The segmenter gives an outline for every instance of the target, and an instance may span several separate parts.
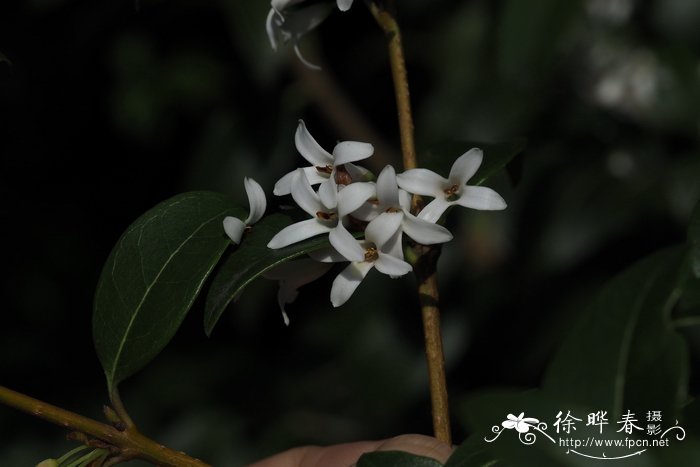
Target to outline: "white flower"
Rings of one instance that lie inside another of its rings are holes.
[[[337,7],[338,7],[340,11],[345,11],[349,10],[353,3],[353,0],[337,0]]]
[[[406,274],[412,270],[411,265],[387,252],[387,245],[392,241],[392,237],[380,222],[371,221],[365,229],[365,241],[358,241],[340,224],[337,229],[330,233],[329,238],[334,250],[309,254],[318,261],[327,262],[333,262],[352,261],[334,280],[331,291],[331,301],[334,307],[342,306],[352,295],[364,278],[373,267],[379,271],[392,277],[398,277]]]
[[[265,278],[279,281],[278,302],[283,318],[285,325],[289,325],[289,319],[285,309],[285,305],[294,302],[298,295],[298,288],[304,285],[314,281],[320,277],[331,268],[331,265],[315,261],[309,258],[284,263],[263,274]]]
[[[362,179],[368,171],[351,163],[370,157],[374,151],[373,145],[367,143],[348,141],[340,142],[335,147],[331,155],[322,148],[308,131],[303,120],[299,120],[299,124],[295,133],[295,145],[299,153],[312,165],[303,169],[310,184],[315,185],[329,180],[338,166],[344,165],[350,176],[354,180]],[[275,185],[273,193],[278,196],[288,195],[291,191],[291,183],[296,170],[282,177]]]
[[[432,201],[421,210],[417,217],[432,222],[437,222],[440,217],[449,206],[457,205],[480,210],[501,210],[506,208],[506,204],[502,197],[492,189],[486,187],[466,185],[467,181],[475,174],[482,162],[483,152],[477,148],[473,148],[458,158],[452,166],[448,180],[431,171],[423,168],[411,169],[397,176],[398,186],[411,193],[434,197]]]
[[[524,418],[524,412],[517,417],[512,414],[507,414],[507,420],[502,422],[502,426],[507,429],[511,429],[515,428],[519,433],[527,433],[530,427],[535,426],[539,423],[539,420],[534,418]]]
[[[299,40],[303,35],[316,28],[332,12],[332,6],[328,3],[320,2],[304,4],[306,0],[271,0],[271,8],[266,21],[266,31],[273,50],[277,50],[279,44],[293,43],[294,50],[297,56],[304,65],[312,69],[319,69],[321,68],[309,62],[301,55],[298,45]],[[342,11],[346,11],[352,6],[353,0],[337,0],[337,7]]]
[[[300,207],[310,215],[312,219],[301,221],[286,227],[276,234],[270,241],[267,246],[273,249],[281,248],[317,235],[334,231],[338,226],[342,227],[342,220],[375,194],[375,187],[373,183],[365,182],[353,183],[339,190],[333,177],[321,186],[318,193],[314,192],[302,169],[297,169],[292,179],[291,193],[293,198]]]
[[[266,199],[264,191],[258,183],[251,178],[245,177],[244,184],[249,203],[250,209],[249,215],[244,222],[235,217],[229,216],[225,217],[223,221],[223,226],[226,233],[235,244],[239,244],[243,233],[246,227],[258,222],[263,216],[266,209]]]
[[[392,235],[396,234],[398,238],[391,243],[390,253],[399,258],[403,258],[403,251],[401,247],[401,236],[404,232],[415,241],[424,245],[428,245],[450,241],[454,236],[444,227],[428,221],[418,218],[410,213],[410,195],[404,191],[398,188],[395,170],[391,165],[387,165],[380,173],[377,179],[376,186],[377,192],[376,203],[368,202],[352,216],[362,220],[370,220],[376,224],[380,225],[382,230]]]

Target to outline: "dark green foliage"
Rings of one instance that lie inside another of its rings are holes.
[[[138,218],[119,239],[104,267],[96,290],[93,317],[93,335],[95,346],[107,378],[110,393],[119,382],[139,370],[158,354],[174,335],[191,306],[209,274],[230,242],[222,227],[222,220],[227,215],[243,216],[243,211],[233,208],[230,200],[223,195],[207,192],[191,192],[176,196],[159,204]]]

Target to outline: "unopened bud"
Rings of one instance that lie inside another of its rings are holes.
[[[43,461],[36,465],[36,467],[59,467],[59,462],[55,459],[47,459]]]

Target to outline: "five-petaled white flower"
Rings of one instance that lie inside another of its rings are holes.
[[[266,199],[264,191],[258,183],[251,178],[244,177],[244,185],[249,202],[250,210],[248,217],[243,221],[235,217],[230,216],[224,217],[223,224],[224,230],[229,237],[235,244],[239,244],[243,233],[246,227],[258,222],[263,216],[266,209]]]
[[[507,429],[511,429],[515,428],[519,433],[527,433],[532,426],[536,426],[539,422],[539,420],[534,418],[524,418],[524,412],[519,414],[517,417],[512,414],[507,414],[507,420],[502,422],[502,426]]]
[[[308,131],[303,120],[299,120],[299,124],[295,133],[295,144],[298,151],[312,165],[302,169],[311,185],[326,182],[331,179],[336,167],[343,165],[353,181],[362,179],[368,170],[351,163],[370,157],[374,151],[373,145],[367,143],[348,141],[340,142],[335,147],[331,155],[322,148]],[[282,177],[275,185],[273,193],[278,196],[288,195],[291,191],[292,179],[296,173],[296,169]]]
[[[337,277],[332,284],[331,295],[331,301],[334,307],[342,306],[352,295],[364,278],[373,267],[379,271],[392,277],[398,277],[406,274],[412,270],[411,265],[400,259],[388,253],[386,246],[392,241],[393,234],[386,229],[382,223],[375,220],[369,223],[365,230],[365,240],[357,241],[340,223],[337,229],[329,234],[329,240],[334,249],[310,254],[313,259],[324,262],[335,262],[352,261]]]
[[[332,176],[319,189],[318,193],[314,192],[302,168],[297,170],[293,177],[291,191],[292,197],[301,208],[313,218],[287,226],[275,235],[266,246],[273,249],[278,249],[323,233],[329,233],[342,226],[343,219],[358,208],[368,199],[375,195],[375,187],[373,183],[367,182],[358,182],[339,188]]]
[[[312,64],[302,56],[297,43],[303,35],[316,28],[332,11],[331,3],[319,2],[309,2],[304,6],[305,0],[271,0],[271,8],[266,19],[266,31],[273,50],[277,50],[279,44],[293,43],[294,51],[301,62],[306,66],[312,69],[321,69],[316,65]],[[346,11],[352,6],[353,0],[337,0],[337,7],[342,11]]]
[[[403,232],[420,244],[428,245],[447,242],[453,238],[452,234],[443,226],[418,218],[410,213],[410,195],[404,191],[398,188],[395,170],[391,165],[387,165],[380,173],[376,182],[377,195],[376,202],[368,202],[352,216],[365,221],[371,221],[380,226],[384,230],[393,234],[388,244],[388,252],[399,258],[403,258],[403,251],[401,245],[401,237]]]
[[[397,176],[398,185],[403,189],[411,193],[434,197],[432,201],[421,210],[417,217],[430,222],[437,222],[446,209],[453,205],[457,205],[480,210],[501,210],[506,208],[506,204],[502,197],[491,188],[465,185],[470,178],[475,174],[482,162],[483,152],[477,148],[473,148],[458,158],[452,166],[447,180],[441,176],[429,170],[421,168],[411,169]]]

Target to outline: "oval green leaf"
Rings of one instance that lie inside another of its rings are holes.
[[[484,154],[483,161],[479,169],[469,182],[469,185],[481,185],[498,172],[506,167],[525,148],[526,140],[520,139],[512,142],[502,143],[484,143],[460,141],[437,143],[420,152],[420,165],[446,177],[449,173],[454,161],[463,154],[473,148],[480,148]]]
[[[229,303],[240,295],[244,288],[263,273],[279,265],[313,251],[329,246],[327,235],[323,235],[283,248],[275,250],[269,249],[267,245],[272,237],[285,227],[299,220],[298,216],[294,213],[275,213],[265,217],[251,228],[245,235],[240,245],[229,250],[224,257],[214,273],[212,282],[206,297],[204,323],[205,332],[210,335],[217,322]]]
[[[357,467],[442,467],[443,464],[434,459],[426,457],[414,455],[406,452],[394,451],[386,451],[382,452],[373,452],[362,455],[358,461]]]
[[[119,382],[138,371],[155,357],[173,337],[204,283],[230,242],[222,227],[222,220],[226,215],[245,216],[241,209],[232,207],[232,202],[221,194],[206,192],[191,192],[176,196],[159,204],[138,218],[119,239],[105,264],[97,286],[93,315],[93,338],[98,355],[105,372],[110,394]]]
[[[610,281],[601,291],[567,337],[548,369],[543,386],[544,390],[568,402],[608,410],[612,417],[618,417],[625,409],[640,413],[650,410],[662,410],[671,420],[685,402],[689,367],[687,344],[672,327],[670,313],[681,294],[685,283],[686,247],[676,247],[658,252],[634,265]]]

